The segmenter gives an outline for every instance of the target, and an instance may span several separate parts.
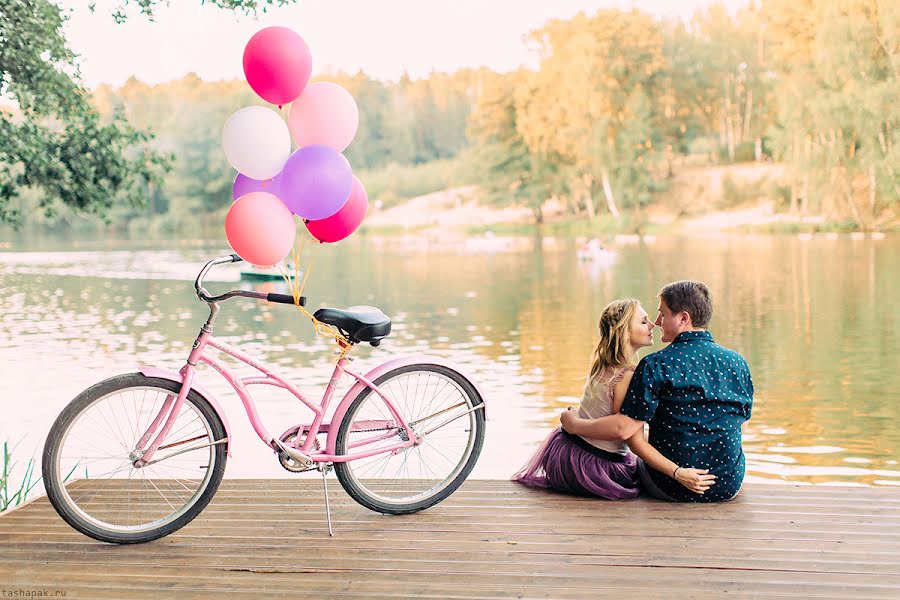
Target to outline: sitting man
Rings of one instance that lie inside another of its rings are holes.
[[[597,419],[578,418],[577,411],[566,411],[561,416],[562,427],[568,432],[597,439],[626,440],[636,435],[643,436],[643,425],[649,423],[649,443],[675,464],[708,470],[712,484],[704,494],[698,494],[685,488],[674,479],[675,473],[662,473],[649,468],[641,461],[639,468],[642,487],[651,496],[668,501],[685,502],[718,502],[732,499],[740,490],[745,473],[745,459],[741,444],[741,425],[751,417],[753,386],[747,362],[739,353],[715,344],[707,328],[712,314],[712,304],[707,286],[700,282],[680,281],[666,285],[660,292],[659,313],[655,323],[662,329],[662,340],[670,345],[643,358],[638,365],[619,413]]]

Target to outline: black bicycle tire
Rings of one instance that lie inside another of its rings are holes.
[[[131,373],[111,377],[88,388],[75,397],[56,419],[48,435],[44,448],[42,460],[42,472],[49,501],[58,514],[73,528],[98,541],[120,544],[145,543],[171,534],[188,524],[205,509],[218,489],[224,474],[227,457],[227,442],[215,446],[213,472],[199,498],[185,513],[173,521],[158,528],[134,533],[110,532],[87,522],[74,511],[64,499],[59,489],[65,483],[59,480],[60,475],[54,464],[60,449],[61,435],[81,412],[96,400],[113,392],[134,387],[158,387],[177,394],[181,387],[180,383],[168,379],[148,377],[140,373]],[[209,401],[192,388],[185,401],[192,403],[208,422],[213,432],[214,440],[220,440],[226,437],[224,425]]]
[[[410,514],[424,510],[439,503],[456,491],[468,476],[478,459],[483,446],[485,434],[485,424],[484,409],[479,409],[471,413],[475,416],[477,429],[474,445],[464,467],[450,483],[434,495],[405,505],[388,505],[371,496],[364,488],[358,485],[349,470],[350,466],[347,462],[335,462],[335,473],[343,488],[353,500],[365,507],[380,513],[393,515]],[[424,363],[418,363],[394,369],[377,378],[374,382],[377,386],[395,376],[408,372],[421,370],[439,373],[452,379],[470,397],[473,406],[483,405],[484,400],[468,379],[455,370],[443,366]],[[373,391],[367,387],[361,392],[348,409],[340,424],[336,440],[335,454],[341,455],[346,453],[347,433],[351,425],[354,413]]]

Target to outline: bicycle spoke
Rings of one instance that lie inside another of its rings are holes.
[[[176,510],[174,506],[170,503],[168,501],[165,497],[165,496],[153,482],[153,481],[149,479],[145,481],[148,481],[151,485],[169,506],[173,511]]]
[[[130,451],[126,446],[123,439],[119,436],[116,430],[110,424],[108,420],[99,407],[97,411],[99,417],[103,418],[106,428],[112,435],[115,440],[120,444],[122,448],[126,453]],[[93,415],[87,417],[93,419]],[[96,423],[99,425],[99,422]]]

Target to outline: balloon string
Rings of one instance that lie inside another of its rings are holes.
[[[312,321],[317,335],[333,338],[338,344],[341,350],[341,356],[345,356],[351,346],[348,340],[336,327],[320,322],[304,307],[300,305],[300,299],[312,268],[318,256],[312,256],[309,265],[303,272],[302,281],[300,277],[300,259],[303,250],[304,240],[300,239],[299,247],[292,248],[291,255],[294,265],[293,278],[288,271],[287,267],[283,262],[276,265],[278,270],[289,287],[298,310]]]
[[[289,289],[294,300],[294,303],[299,306],[299,300],[298,289],[296,283],[297,278],[299,275],[299,259],[302,252],[302,247],[298,253],[297,248],[291,248],[291,260],[294,266],[294,272],[290,273],[286,260],[276,265],[278,270]]]
[[[294,296],[295,304],[299,305],[300,291],[296,283],[299,278],[300,270],[300,257],[302,254],[302,245],[299,250],[292,248],[292,253],[294,269],[294,275],[292,288],[292,292]]]
[[[279,105],[279,112],[283,120],[287,123],[289,119],[289,110],[287,106],[288,105]]]
[[[317,257],[313,256],[308,266],[305,271],[301,284],[299,286],[297,293],[297,298],[296,302],[299,303],[299,297],[302,296],[303,289],[304,289],[310,273]]]
[[[291,252],[291,256],[294,272],[291,274],[284,263],[279,263],[277,266],[279,272],[291,291],[295,303],[302,312],[306,312],[300,306],[300,298],[307,282],[313,265],[317,257],[313,256],[310,261],[309,265],[303,272],[303,276],[301,281],[300,259],[302,255],[305,240],[301,238],[297,247],[292,248]]]
[[[300,242],[299,247],[292,248],[292,258],[294,269],[294,276],[292,282],[291,288],[293,296],[294,296],[295,304],[299,306],[300,290],[297,283],[299,279],[300,271],[300,261],[303,251],[303,242],[301,239]]]
[[[276,265],[279,272],[291,291],[293,297],[294,296],[295,304],[297,303],[297,299],[294,295],[293,291],[294,286],[290,276],[282,263],[278,263],[280,264]]]

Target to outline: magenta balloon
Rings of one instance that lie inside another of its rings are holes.
[[[233,199],[235,200],[249,193],[256,192],[264,192],[279,196],[279,180],[278,176],[267,180],[262,181],[250,178],[238,172],[233,184]]]
[[[295,31],[285,27],[274,26],[265,28],[253,35],[246,45],[243,56],[243,67],[246,79],[253,90],[266,101],[280,106],[291,102],[300,95],[310,78],[312,67],[312,58],[308,45]]]
[[[309,220],[321,220],[337,213],[346,202],[351,192],[353,176],[349,162],[337,151],[327,146],[313,145],[299,149],[291,155],[279,176],[281,199],[294,214]]]
[[[332,243],[343,240],[357,229],[366,215],[368,207],[367,191],[357,177],[353,176],[352,181],[352,188],[348,199],[344,206],[335,214],[325,219],[307,222],[306,227],[313,236],[321,242]]]

